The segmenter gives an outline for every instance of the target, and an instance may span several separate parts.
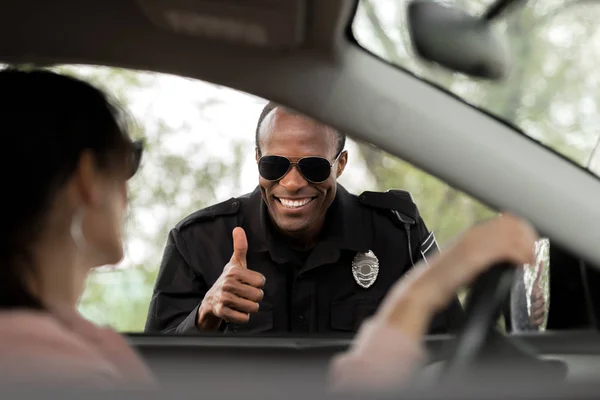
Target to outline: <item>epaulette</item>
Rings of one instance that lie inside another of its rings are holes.
[[[367,191],[362,193],[359,197],[361,203],[372,207],[388,211],[391,218],[394,223],[406,231],[409,257],[412,265],[414,266],[413,250],[418,244],[417,242],[413,243],[413,240],[418,240],[417,235],[411,235],[411,230],[416,227],[419,220],[419,216],[418,209],[411,194],[407,191],[394,189],[391,189],[385,192],[373,192]]]
[[[406,223],[412,225],[418,221],[419,217],[418,209],[410,192],[396,189],[391,189],[385,192],[379,192],[365,191],[358,197],[361,203],[371,207],[393,211],[402,223]]]
[[[240,205],[240,201],[236,198],[230,198],[229,200],[210,206],[195,212],[186,217],[176,225],[175,229],[179,230],[195,222],[201,222],[213,219],[222,216],[235,215],[239,211]]]

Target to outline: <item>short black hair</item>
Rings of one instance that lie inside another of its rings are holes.
[[[116,171],[126,166],[132,144],[127,126],[129,121],[127,113],[110,100],[102,91],[80,80],[43,69],[23,70],[9,68],[0,71],[0,123],[2,127],[3,155],[0,159],[0,175],[3,185],[9,192],[4,198],[4,212],[0,232],[0,309],[26,308],[43,309],[42,301],[28,289],[25,276],[29,273],[35,273],[33,248],[46,224],[57,194],[77,169],[80,158],[84,150],[92,152],[99,167],[106,172]]]
[[[295,111],[274,102],[268,102],[263,109],[259,117],[256,128],[255,133],[255,144],[258,151],[260,155],[261,153],[259,141],[260,130],[262,123],[267,116],[272,111],[277,108],[282,108],[288,113],[295,115],[302,115]],[[337,129],[330,127],[334,132],[336,136],[336,155],[340,154],[344,149],[346,141],[346,135],[342,132]]]

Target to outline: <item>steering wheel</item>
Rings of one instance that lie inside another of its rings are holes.
[[[445,370],[441,378],[445,382],[459,381],[465,378],[474,377],[481,382],[490,377],[496,381],[499,377],[498,372],[507,377],[515,384],[515,377],[528,379],[541,378],[556,382],[565,378],[567,370],[563,362],[539,359],[536,351],[515,339],[501,335],[496,329],[496,322],[501,314],[505,302],[509,297],[517,270],[516,266],[505,263],[500,263],[492,267],[477,278],[474,283],[468,297],[465,309],[465,318],[463,326],[455,341],[451,342],[451,351],[447,360]],[[490,375],[485,374],[490,366],[496,370]],[[521,374],[524,370],[527,374]]]
[[[475,281],[468,296],[465,309],[466,317],[461,331],[454,342],[446,368],[446,376],[468,372],[469,368],[475,366],[481,359],[490,341],[491,337],[498,334],[495,330],[495,324],[501,314],[503,306],[510,294],[516,271],[516,267],[505,262],[494,266],[479,276]]]

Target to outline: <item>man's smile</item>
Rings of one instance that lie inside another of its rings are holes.
[[[278,203],[284,208],[289,209],[298,210],[305,207],[314,200],[317,196],[311,197],[294,198],[288,197],[281,197],[273,196],[277,203]]]

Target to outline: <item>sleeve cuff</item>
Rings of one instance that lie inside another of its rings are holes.
[[[175,331],[176,334],[196,333],[200,331],[199,330],[196,325],[200,303],[190,313],[177,327]]]

